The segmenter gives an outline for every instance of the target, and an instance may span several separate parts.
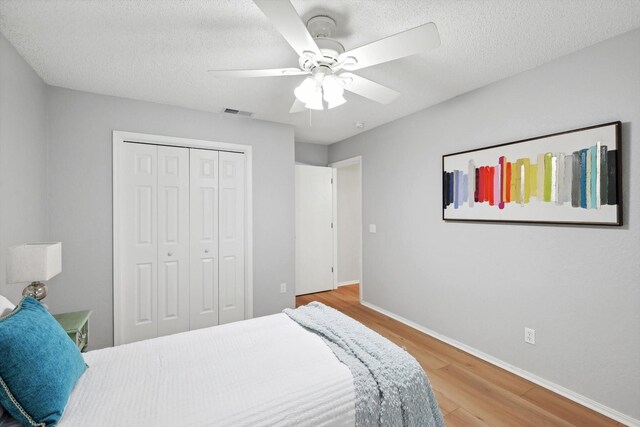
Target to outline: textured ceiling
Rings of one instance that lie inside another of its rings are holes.
[[[331,111],[289,114],[294,88],[302,80],[300,76],[239,79],[216,79],[207,74],[207,69],[296,67],[298,57],[251,0],[152,1],[20,0],[0,0],[0,30],[49,85],[217,112],[226,107],[254,112],[254,118],[290,124],[295,127],[297,141],[330,144],[360,132],[353,123],[363,120],[370,129],[455,96],[539,65],[550,60],[640,26],[640,0],[293,0],[294,6],[305,21],[316,14],[331,15],[339,23],[336,37],[347,50],[427,22],[436,22],[443,45],[434,51],[361,70],[358,74],[399,91],[403,95],[390,105],[381,105],[349,93],[346,104]]]

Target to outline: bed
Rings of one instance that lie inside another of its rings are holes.
[[[444,426],[442,418],[430,385],[416,361],[403,350],[346,316],[319,303],[278,314],[89,352],[83,355],[88,368],[75,384],[59,424],[60,427],[93,426],[315,426],[402,425]],[[5,414],[2,427],[20,425]],[[360,367],[355,366],[351,356],[365,360]],[[400,411],[395,416],[384,418],[395,409]]]

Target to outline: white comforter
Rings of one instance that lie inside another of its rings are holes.
[[[324,342],[315,335],[306,331],[283,313],[270,316],[89,352],[84,355],[89,368],[76,384],[59,427],[86,426],[264,426],[280,425],[303,426],[353,426],[355,422],[355,400],[352,375],[347,367],[340,363]]]

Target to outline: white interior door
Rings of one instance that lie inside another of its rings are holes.
[[[219,183],[219,152],[210,150],[190,149],[190,212],[191,260],[190,277],[191,281],[190,302],[190,330],[211,326],[218,324],[219,288],[218,275],[219,261],[218,253],[219,239],[218,229],[219,211],[218,199]]]
[[[299,295],[333,289],[333,232],[332,228],[333,214],[333,201],[332,168],[301,165],[295,165],[296,249],[296,295]]]
[[[219,210],[220,214],[219,235],[219,278],[219,323],[222,324],[245,319],[245,276],[244,254],[245,230],[244,206],[245,200],[245,157],[243,153],[219,152],[220,172],[219,176],[220,187]]]
[[[119,302],[121,310],[120,320],[121,344],[156,337],[158,332],[157,311],[157,262],[158,258],[157,229],[157,201],[158,187],[157,162],[158,146],[128,143],[123,145],[121,161],[120,190],[123,196],[121,223],[122,230],[121,241],[122,288],[124,291]]]
[[[189,148],[158,146],[158,314],[158,335],[161,336],[189,330],[189,272],[190,268],[189,225]]]

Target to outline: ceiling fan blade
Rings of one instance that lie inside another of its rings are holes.
[[[254,2],[269,19],[286,40],[300,56],[306,51],[312,52],[317,55],[321,55],[318,47],[295,9],[289,0],[254,0]]]
[[[394,90],[354,74],[345,72],[339,74],[339,78],[347,78],[349,81],[345,84],[344,89],[382,104],[388,104],[392,102],[400,96],[400,93]]]
[[[230,77],[238,78],[251,77],[264,77],[287,76],[294,76],[308,74],[308,72],[295,68],[283,68],[281,69],[266,69],[244,70],[207,70],[215,77],[221,78]]]
[[[304,103],[303,103],[296,98],[289,111],[289,113],[297,113],[302,112],[307,110]]]
[[[346,70],[356,70],[427,51],[436,48],[440,45],[440,37],[435,23],[429,23],[379,40],[343,53],[339,57],[339,61],[343,61],[347,58],[352,57],[357,60],[357,64],[353,65],[349,64],[348,60],[343,68]]]

